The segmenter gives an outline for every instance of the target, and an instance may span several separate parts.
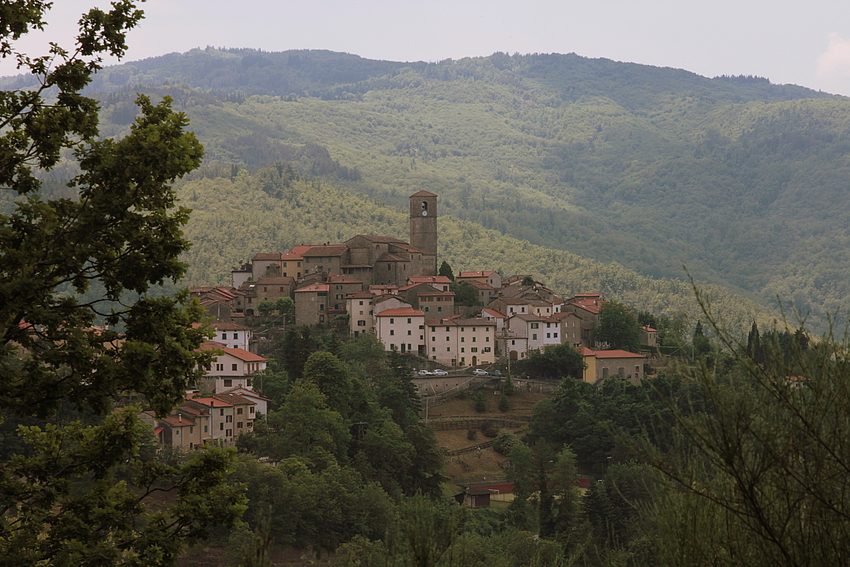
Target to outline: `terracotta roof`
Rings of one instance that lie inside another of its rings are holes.
[[[281,254],[281,261],[292,261],[303,260],[303,256],[300,256],[302,255],[290,252],[288,253]]]
[[[445,276],[411,276],[406,279],[412,283],[429,283],[452,284],[451,280]]]
[[[168,424],[173,427],[179,427],[194,426],[195,422],[191,418],[187,417],[182,418],[178,416],[169,416],[159,420]]]
[[[353,238],[359,237],[367,240],[371,242],[384,243],[404,243],[404,241],[393,237],[376,235],[357,235]]]
[[[232,405],[256,405],[255,402],[238,394],[234,393],[218,393],[211,396],[215,399],[226,402]]]
[[[383,253],[375,262],[407,262],[409,261],[398,256],[388,253]]]
[[[225,353],[233,356],[245,362],[266,362],[268,360],[261,356],[240,348],[224,348]]]
[[[430,319],[425,322],[429,326],[495,326],[495,322],[484,318],[471,318],[463,319],[458,316],[449,317],[440,319]]]
[[[329,284],[324,284],[316,283],[307,286],[303,288],[297,289],[296,288],[295,293],[304,292],[318,292],[325,291],[325,292],[329,291]]]
[[[547,316],[530,314],[515,314],[510,318],[517,318],[528,322],[535,321],[533,322],[546,321],[551,321],[551,317]]]
[[[477,289],[482,290],[482,289],[489,290],[494,290],[494,288],[488,284],[478,281],[479,280],[470,279],[469,281],[465,280],[467,284],[468,284]]]
[[[297,256],[301,256],[305,252],[310,249],[317,245],[302,245],[293,246],[287,254]]]
[[[642,327],[643,330],[647,332],[657,332],[657,330],[653,328],[652,328],[648,325],[646,325]]]
[[[346,296],[346,299],[372,299],[375,297],[371,292],[367,291],[361,291]]]
[[[342,256],[348,249],[343,245],[323,245],[321,246],[314,246],[302,254],[303,258],[312,257],[337,256]]]
[[[494,271],[469,271],[465,272],[461,272],[457,277],[462,278],[489,277],[488,276],[497,272]]]
[[[403,298],[395,294],[384,294],[378,296],[374,299],[373,304],[376,305],[390,300],[395,299],[402,303],[410,305],[410,303]]]
[[[437,197],[437,195],[424,190],[421,190],[409,196],[412,198],[413,197]]]
[[[491,308],[484,308],[486,309],[482,309],[482,315],[486,314],[491,317],[498,318],[506,318],[506,315],[505,315],[499,311]]]
[[[377,317],[390,317],[425,316],[423,311],[410,308],[395,308],[393,309],[389,309],[375,315]]]
[[[268,401],[272,400],[258,393],[248,389],[242,386],[238,386],[233,388],[225,390],[218,395],[232,394],[236,394],[249,399],[254,398]]]
[[[220,408],[228,407],[232,407],[232,404],[216,398],[212,397],[194,397],[189,400],[209,407]]]

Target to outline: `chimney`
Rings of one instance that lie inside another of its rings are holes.
[[[178,413],[179,422],[182,424],[182,414],[180,413]]]

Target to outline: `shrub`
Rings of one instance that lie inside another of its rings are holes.
[[[467,440],[475,440],[477,436],[477,430],[473,429],[471,429],[467,431]]]
[[[498,405],[498,409],[502,412],[507,412],[509,408],[509,406],[508,401],[504,394],[503,394],[500,399]]]
[[[497,452],[505,456],[509,455],[512,448],[518,443],[518,439],[513,435],[509,433],[501,433],[495,440],[493,444],[493,449]]]
[[[473,396],[475,403],[475,411],[481,413],[486,412],[486,405],[483,394],[480,392],[476,392]]]

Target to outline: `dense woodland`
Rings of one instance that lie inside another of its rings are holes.
[[[441,215],[467,221],[529,243],[606,263],[615,262],[644,276],[687,280],[685,269],[700,282],[715,283],[770,306],[778,301],[809,316],[809,325],[824,331],[827,312],[840,315],[847,307],[848,179],[850,108],[846,99],[753,77],[705,78],[685,71],[589,59],[574,55],[505,55],[430,63],[374,62],[351,55],[320,51],[274,53],[206,48],[109,68],[98,74],[88,91],[101,99],[104,135],[122,134],[135,113],[132,102],[137,91],[172,96],[204,144],[207,164],[246,170],[249,176],[278,163],[290,164],[302,177],[313,176],[395,210],[403,210],[407,195],[422,188],[439,194]],[[316,235],[319,242],[336,239],[334,231]],[[241,215],[255,216],[263,211],[246,209]],[[476,269],[500,263],[497,256]],[[368,232],[380,232],[380,221]]]
[[[102,102],[102,135],[124,141],[93,146],[75,190],[64,186],[76,169],[53,161],[78,138],[94,143],[93,106],[82,104],[77,122],[41,121],[49,129],[30,131],[14,120],[3,140],[18,134],[34,141],[50,172],[15,214],[10,190],[2,195],[4,290],[3,378],[3,522],[2,544],[8,564],[170,565],[186,544],[211,536],[228,551],[230,564],[269,565],[268,549],[275,544],[339,552],[335,565],[505,566],[734,565],[846,565],[850,555],[847,510],[850,394],[847,341],[813,340],[797,327],[758,327],[776,313],[775,298],[811,316],[810,325],[824,329],[827,313],[846,307],[847,128],[847,100],[753,77],[702,78],[687,72],[561,55],[504,55],[431,64],[379,62],[328,52],[267,53],[212,48],[105,69],[88,90]],[[529,360],[562,382],[552,400],[536,406],[529,433],[521,437],[500,436],[516,498],[505,511],[471,511],[443,500],[442,462],[431,432],[419,422],[417,401],[405,360],[367,336],[352,342],[290,329],[258,387],[273,402],[264,422],[239,440],[240,455],[213,447],[183,455],[154,450],[149,430],[135,418],[143,404],[165,415],[209,356],[199,352],[198,307],[178,307],[180,297],[156,297],[155,282],[226,283],[230,268],[258,251],[283,250],[294,244],[342,240],[360,232],[405,236],[407,195],[421,188],[441,195],[440,256],[456,268],[535,274],[558,292],[599,291],[640,311],[640,318],[692,347],[690,353],[640,385],[611,379],[597,388],[571,378],[576,352],[548,350]],[[142,98],[143,117],[135,122],[135,91],[171,98],[187,114],[207,151],[200,168],[200,145],[182,130],[184,117]],[[7,183],[21,196],[36,186],[26,156],[15,152]],[[122,345],[116,332],[96,330],[98,310],[114,310],[121,299],[127,311],[112,313],[108,322],[127,325]],[[140,502],[155,493],[179,491],[172,510],[146,509]],[[90,72],[78,66],[56,82],[73,94]],[[164,141],[188,154],[162,172]],[[579,471],[599,481],[582,495],[574,486]],[[127,6],[114,20],[129,28],[141,17]],[[32,112],[49,117],[53,108],[36,95]],[[138,391],[140,405],[112,412]],[[166,182],[192,170],[170,193]],[[682,265],[698,280],[696,297]],[[24,79],[7,79],[6,88],[26,86]],[[157,190],[148,200],[138,187]]]

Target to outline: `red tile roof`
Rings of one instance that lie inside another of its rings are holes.
[[[376,316],[381,317],[390,317],[392,316],[399,317],[425,316],[423,311],[410,308],[396,308],[383,311],[380,313],[376,314]]]
[[[437,195],[424,190],[420,190],[409,197],[437,197]]]
[[[325,292],[329,291],[329,284],[323,284],[315,283],[317,284],[312,284],[303,288],[295,290],[295,293],[304,292],[318,292],[325,291]]]
[[[313,247],[301,254],[305,258],[311,257],[342,256],[347,251],[347,247],[343,245],[323,245],[321,246],[313,246]]]

